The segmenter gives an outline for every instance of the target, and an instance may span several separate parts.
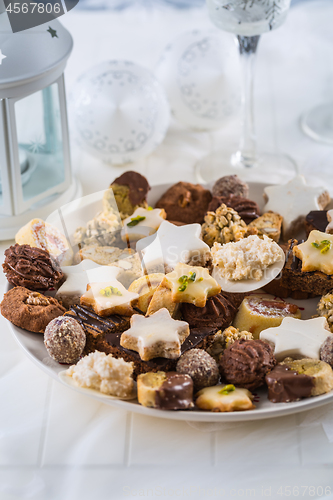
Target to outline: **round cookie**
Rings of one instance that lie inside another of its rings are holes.
[[[28,288],[30,290],[46,290],[56,287],[64,277],[63,273],[56,260],[51,257],[48,251],[25,244],[23,245],[16,244],[9,247],[5,252],[5,260],[3,264],[3,270],[6,275],[8,282],[15,286],[20,286]]]
[[[46,327],[44,335],[44,344],[51,358],[52,358],[59,363],[70,364],[76,363],[82,354],[86,343],[86,335],[82,327],[74,318],[67,316],[59,316],[61,317],[54,318]]]
[[[240,339],[226,349],[220,359],[220,363],[221,375],[228,383],[245,388],[251,391],[264,384],[266,374],[272,370],[276,364],[272,347],[266,342],[259,340],[248,340]]]
[[[333,335],[329,335],[322,345],[320,349],[320,359],[328,364],[333,368]]]
[[[222,177],[216,181],[212,189],[212,193],[214,197],[222,197],[232,195],[240,197],[247,198],[249,193],[249,189],[247,184],[240,179],[237,175],[231,175]]]
[[[47,297],[37,292],[31,291],[24,287],[18,286],[8,291],[4,296],[0,306],[1,314],[16,326],[28,331],[40,333],[44,333],[46,327],[50,321],[57,317],[62,315],[66,310],[54,297]]]
[[[156,208],[164,208],[167,215],[167,220],[172,221],[178,221],[186,224],[197,223],[203,223],[205,215],[212,197],[211,192],[198,184],[193,184],[185,182],[178,182],[167,190],[156,204]]]
[[[195,390],[199,390],[217,384],[219,379],[219,370],[216,361],[206,352],[202,349],[191,349],[183,354],[177,362],[176,371],[179,373],[188,375],[192,378]]]

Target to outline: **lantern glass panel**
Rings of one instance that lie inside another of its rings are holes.
[[[47,190],[63,183],[65,179],[65,171],[63,149],[58,82],[50,86],[29,96],[19,100],[15,104],[15,111],[19,149],[19,156],[23,196],[24,202]]]

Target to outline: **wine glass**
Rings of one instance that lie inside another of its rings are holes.
[[[325,104],[319,105],[316,107],[303,114],[301,118],[301,127],[304,133],[313,139],[319,142],[322,142],[326,144],[333,145],[333,101]]]
[[[236,34],[237,38],[241,62],[243,83],[242,100],[243,111],[242,130],[238,151],[224,149],[220,151],[215,151],[198,162],[196,166],[196,174],[199,182],[208,182],[223,175],[232,174],[239,174],[245,180],[254,180],[274,183],[287,181],[297,173],[297,166],[293,160],[286,155],[263,153],[258,154],[256,142],[253,103],[254,64],[259,40],[261,34],[277,28],[285,21],[290,5],[290,0],[206,0],[207,5],[212,22],[219,28]]]

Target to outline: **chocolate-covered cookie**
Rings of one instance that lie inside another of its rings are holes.
[[[66,310],[54,297],[47,297],[37,292],[32,291],[20,286],[17,286],[8,291],[4,296],[0,306],[1,314],[8,320],[18,327],[33,332],[44,333],[46,327],[50,321],[59,316],[63,315]]]
[[[260,216],[260,210],[258,205],[255,201],[242,197],[231,194],[228,196],[214,196],[208,207],[208,211],[212,211],[214,212],[223,204],[229,207],[234,209],[244,221],[247,224]]]
[[[132,215],[136,208],[140,206],[146,208],[147,208],[147,195],[150,189],[149,183],[146,178],[137,172],[133,171],[127,171],[113,181],[113,183],[109,186],[111,187],[120,213],[126,216]],[[112,199],[110,203],[112,206]]]
[[[50,255],[48,251],[40,249],[36,247],[32,247],[26,244],[22,245],[16,244],[8,248],[5,252],[5,260],[3,264],[3,269],[9,283],[15,286],[21,286],[33,290],[47,290],[55,287],[63,280],[64,276],[58,263]]]
[[[156,204],[156,208],[164,208],[167,214],[167,220],[172,221],[179,221],[187,224],[194,223],[203,223],[205,215],[212,197],[211,192],[198,184],[193,184],[185,182],[178,182],[178,183],[169,188],[159,200]]]

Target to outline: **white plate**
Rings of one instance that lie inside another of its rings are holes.
[[[257,420],[287,415],[304,411],[333,402],[333,391],[324,395],[306,399],[293,403],[271,403],[267,398],[267,390],[261,389],[256,392],[254,402],[257,409],[230,413],[219,413],[195,410],[185,411],[165,411],[143,407],[135,401],[124,401],[110,398],[95,391],[79,388],[65,381],[57,375],[65,369],[66,365],[60,365],[49,357],[43,342],[43,335],[25,331],[9,323],[13,336],[29,358],[40,368],[50,376],[79,392],[83,393],[106,404],[145,415],[176,420],[211,422],[233,422]],[[304,301],[290,300],[302,309],[302,319],[310,319],[315,313],[317,304],[319,299],[311,299]],[[90,207],[85,203],[82,209],[88,221],[101,207],[101,198],[91,194],[91,202]],[[259,206],[263,208],[262,192],[265,185],[258,183],[250,183],[250,198],[258,202]],[[171,184],[153,187],[147,199],[152,206]],[[71,222],[73,230],[77,227],[76,220],[82,221],[83,217],[81,212],[77,219],[72,212]],[[66,213],[71,213],[69,204],[66,208]],[[77,211],[78,203],[73,205]],[[54,214],[54,221],[58,217]]]

